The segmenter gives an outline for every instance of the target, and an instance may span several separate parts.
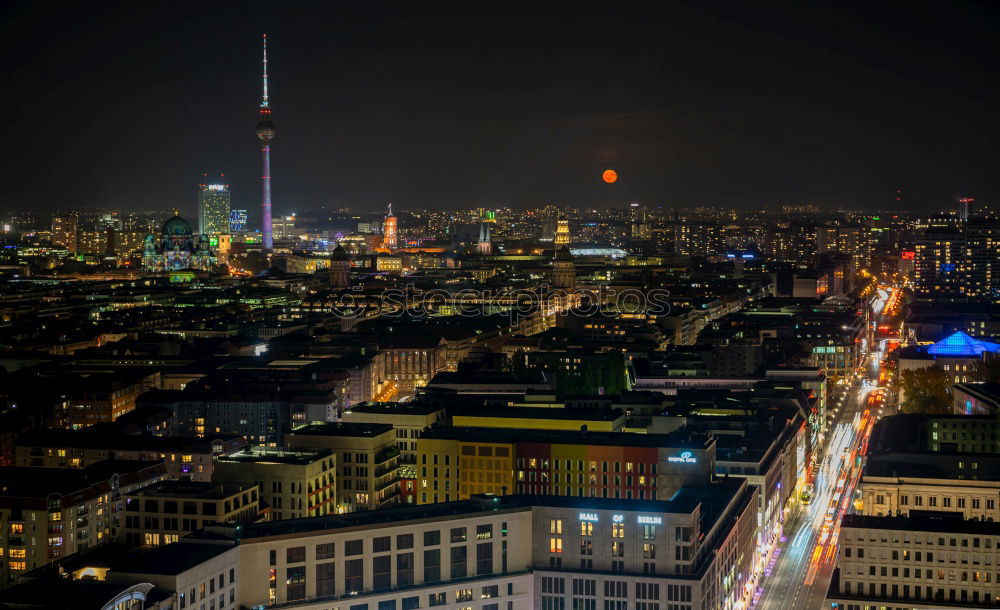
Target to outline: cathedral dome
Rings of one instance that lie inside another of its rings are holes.
[[[162,236],[193,236],[193,231],[191,225],[185,220],[179,216],[174,216],[165,222],[162,229]]]

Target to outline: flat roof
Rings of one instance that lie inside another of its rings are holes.
[[[346,409],[345,413],[349,413],[354,412],[358,413],[400,415],[426,415],[443,410],[447,407],[441,404],[435,404],[415,402],[400,403],[396,402],[388,402],[370,403],[372,402],[356,405]]]
[[[421,439],[463,440],[471,442],[511,443],[522,442],[639,447],[669,447],[704,448],[710,444],[711,439],[704,437],[704,441],[691,438],[689,433],[682,429],[676,433],[666,434],[646,434],[619,432],[540,430],[508,428],[446,427],[437,427],[425,432],[421,435]]]
[[[920,514],[916,511],[912,511],[910,516],[877,516],[850,514],[843,516],[842,527],[921,532],[940,532],[989,535],[1000,535],[1000,522],[991,522],[978,520],[964,519],[961,514],[957,512],[952,516],[946,513]]]
[[[461,416],[479,418],[517,418],[543,420],[613,421],[624,416],[622,409],[589,410],[566,408],[531,407],[522,406],[513,407],[467,407],[456,409],[450,413],[452,417]]]
[[[254,447],[253,449],[241,451],[231,455],[217,458],[217,463],[268,463],[302,465],[307,465],[331,455],[332,451],[328,449],[305,449],[281,447]]]
[[[391,424],[349,422],[330,422],[332,423],[312,424],[306,425],[292,430],[285,435],[300,436],[343,436],[366,437],[374,437],[394,430]]]
[[[257,486],[252,484],[242,484],[220,483],[188,481],[163,481],[128,494],[129,496],[167,498],[214,500],[224,499],[251,489]]]
[[[148,550],[140,550],[122,555],[119,560],[112,560],[112,571],[120,573],[168,575],[177,575],[234,548],[232,545],[184,540],[184,541],[156,547]]]

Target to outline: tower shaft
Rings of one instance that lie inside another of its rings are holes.
[[[273,247],[272,222],[271,185],[270,166],[270,148],[269,144],[264,144],[262,148],[263,160],[262,189],[262,230],[263,248],[270,251]]]

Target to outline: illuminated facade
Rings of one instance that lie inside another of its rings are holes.
[[[520,493],[631,500],[650,500],[667,498],[683,486],[703,483],[709,480],[715,462],[715,441],[707,439],[704,445],[684,443],[669,435],[592,432],[583,433],[557,430],[529,430],[514,428],[445,428],[425,432],[417,442],[418,472],[418,503],[422,504],[468,498],[477,493],[509,494]]]
[[[52,220],[52,244],[65,247],[70,254],[75,254],[78,249],[78,220],[76,216],[68,215],[64,216],[55,216]]]
[[[199,233],[212,236],[230,232],[230,193],[228,185],[222,184],[201,184],[199,188],[198,196],[199,222]]]
[[[271,186],[270,163],[270,145],[275,134],[275,126],[271,119],[271,110],[268,97],[267,62],[267,35],[264,33],[263,74],[263,96],[260,108],[260,120],[257,125],[256,133],[261,143],[262,159],[262,242],[263,250],[270,251],[273,247],[272,222]]]
[[[175,271],[187,269],[208,270],[215,262],[215,257],[209,249],[208,237],[203,234],[196,241],[189,223],[178,215],[164,222],[160,236],[146,235],[143,250],[143,265],[146,270],[155,272],[166,271]]]
[[[383,246],[386,248],[391,250],[397,248],[398,244],[397,225],[397,218],[392,214],[391,203],[388,206],[388,212],[384,220],[383,235]]]
[[[624,503],[616,500],[564,498],[549,496],[476,496],[466,501],[333,516],[295,523],[259,523],[216,533],[239,540],[239,605],[243,607],[273,606],[314,610],[330,607],[329,599],[348,599],[354,608],[476,608],[480,610],[579,609],[694,610],[704,608],[731,610],[748,606],[754,593],[753,550],[756,490],[737,479],[715,485],[686,489],[671,500]]]
[[[230,211],[229,224],[229,229],[231,233],[240,233],[246,231],[248,219],[248,211],[244,209],[235,209]]]
[[[558,246],[564,245],[568,245],[571,241],[569,225],[569,220],[561,216],[557,221],[554,239],[554,244]]]

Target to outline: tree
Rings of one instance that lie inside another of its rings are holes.
[[[911,369],[903,371],[900,376],[900,392],[904,399],[900,409],[905,413],[940,414],[947,414],[952,412],[952,399],[948,391],[952,383],[952,377],[940,368],[932,366],[920,369]]]
[[[990,358],[985,360],[980,360],[976,362],[971,366],[970,377],[973,380],[979,382],[1000,383],[1000,358]]]

